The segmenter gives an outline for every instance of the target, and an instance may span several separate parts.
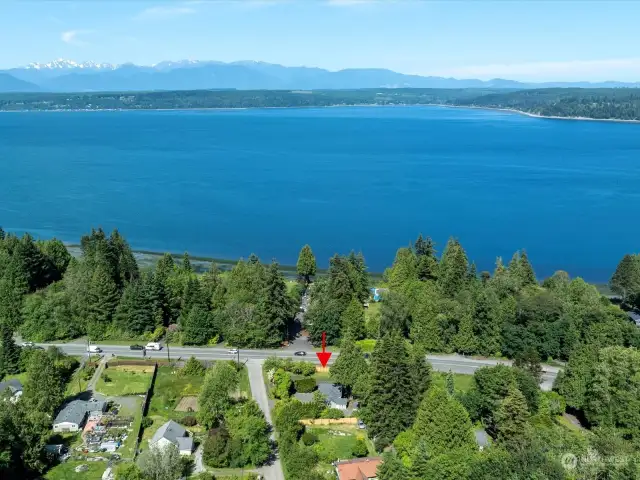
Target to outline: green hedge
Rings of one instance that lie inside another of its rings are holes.
[[[301,393],[308,393],[312,392],[316,389],[317,385],[315,379],[311,377],[304,377],[306,378],[299,379],[294,382],[296,392]]]

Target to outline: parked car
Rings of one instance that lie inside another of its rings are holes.
[[[304,351],[297,351],[293,354],[296,356],[305,356],[308,354]]]
[[[153,350],[158,351],[162,349],[162,347],[160,343],[154,342],[150,342],[146,344],[145,349],[148,350]]]
[[[144,350],[145,348],[144,346],[137,344],[135,344],[130,346],[130,350]]]
[[[361,429],[366,429],[366,425],[362,420],[358,420],[358,428]]]
[[[238,349],[236,348],[232,348],[228,350],[228,353],[231,354],[238,354]]]
[[[102,349],[96,345],[91,345],[87,347],[87,352],[92,353],[101,353],[102,351]]]
[[[27,342],[22,342],[21,346],[24,347],[34,347],[35,345],[35,343],[30,341],[25,341]]]

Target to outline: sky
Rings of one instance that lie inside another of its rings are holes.
[[[61,58],[74,60],[149,65],[165,60],[195,59],[224,61],[255,60],[292,66],[312,66],[334,70],[365,67],[388,68],[402,73],[488,79],[497,77],[526,81],[548,81],[603,80],[640,81],[640,1],[522,0],[483,1],[357,0],[115,1],[0,0],[0,69]]]

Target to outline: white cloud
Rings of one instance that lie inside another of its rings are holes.
[[[360,5],[376,3],[392,3],[396,0],[387,0],[381,1],[383,0],[327,0],[327,4],[330,6],[341,7],[355,6]]]
[[[581,60],[500,64],[493,64],[458,67],[439,73],[459,77],[474,77],[486,79],[499,77],[513,79],[545,80],[550,79],[561,81],[566,80],[594,80],[598,81],[626,79],[628,80],[640,77],[640,58],[620,58],[619,59]]]
[[[195,9],[189,6],[171,5],[160,5],[158,6],[150,7],[140,12],[136,17],[138,19],[163,19],[192,14],[196,13]]]
[[[92,33],[92,30],[72,30],[66,31],[61,33],[61,40],[66,43],[71,45],[78,46],[84,46],[89,45],[89,43],[78,38],[79,36]]]

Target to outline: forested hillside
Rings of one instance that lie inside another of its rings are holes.
[[[399,89],[323,90],[294,91],[290,90],[213,90],[134,92],[82,93],[26,93],[0,94],[0,111],[43,110],[94,110],[115,109],[132,110],[165,109],[302,107],[316,107],[362,105],[420,105],[435,104],[489,108],[506,108],[544,116],[579,117],[600,119],[640,120],[640,90],[632,88],[551,88],[527,90],[497,89]]]

